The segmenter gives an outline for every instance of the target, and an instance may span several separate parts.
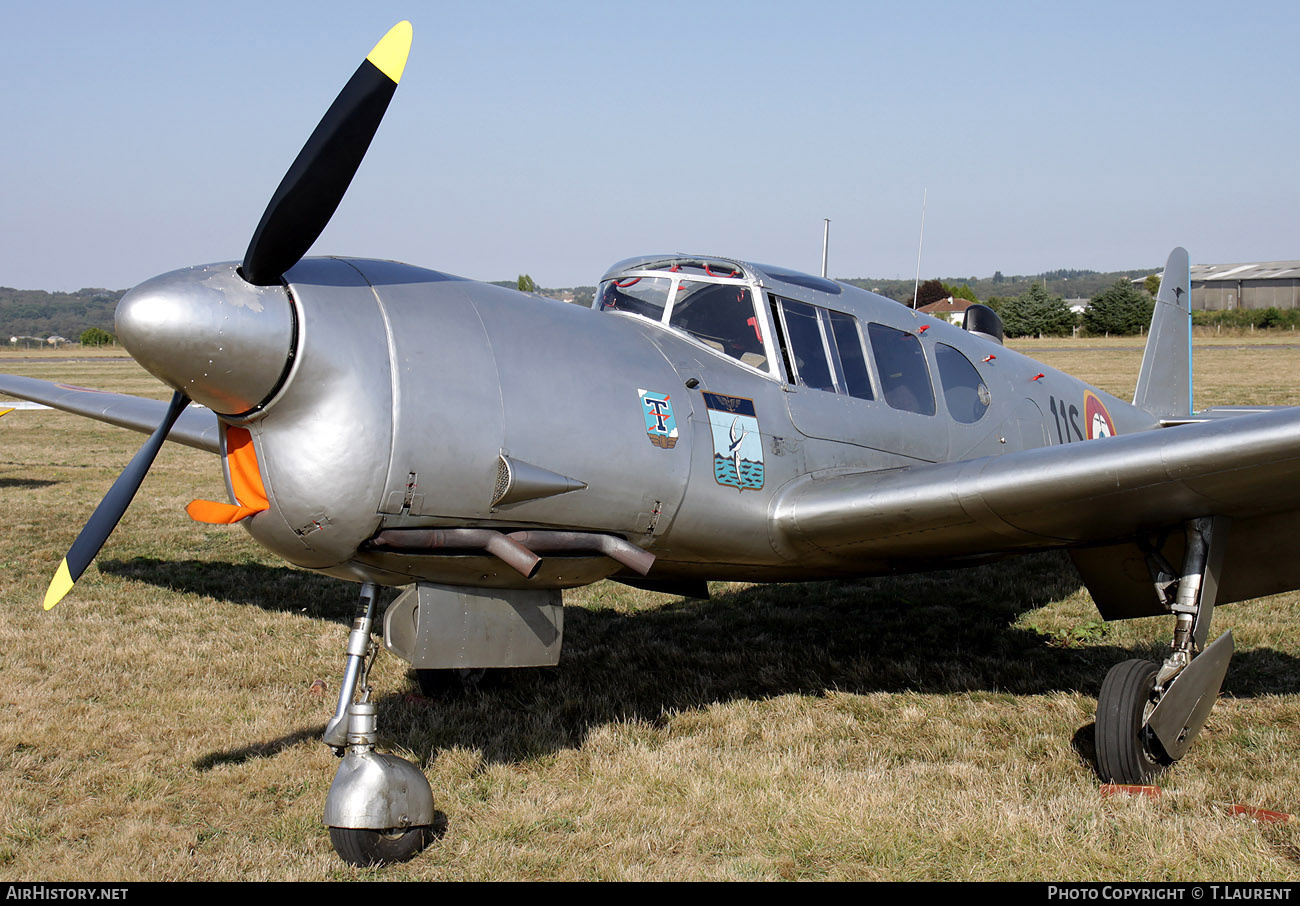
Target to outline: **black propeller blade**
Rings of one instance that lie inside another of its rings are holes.
[[[306,253],[334,213],[373,138],[403,72],[411,44],[412,28],[405,20],[392,28],[376,45],[333,102],[282,181],[262,217],[243,260],[241,272],[246,280],[257,285],[274,285]],[[44,609],[49,610],[70,591],[117,525],[132,500],[175,421],[191,400],[177,389],[162,422],[124,470],[89,519],[62,562],[44,597]]]
[[[258,286],[279,284],[283,273],[300,260],[324,229],[344,195],[371,142],[400,79],[409,51],[413,28],[405,20],[392,28],[377,44],[338,95],[287,172],[268,205],[243,258],[241,272],[244,279]]]
[[[132,459],[93,513],[63,560],[46,593],[43,604],[45,610],[49,610],[63,598],[89,565],[120,520],[132,500],[173,425],[190,401],[182,392],[176,390],[162,422]]]

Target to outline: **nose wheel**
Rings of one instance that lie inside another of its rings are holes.
[[[330,837],[332,845],[339,857],[350,864],[362,867],[408,861],[424,849],[430,841],[431,831],[426,827],[382,830],[330,827]]]

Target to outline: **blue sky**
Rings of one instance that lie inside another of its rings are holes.
[[[1299,258],[1295,48],[1300,12],[1296,3],[1067,3],[615,2],[319,2],[117,3],[1,0],[0,65],[5,131],[0,150],[0,285],[62,291],[87,286],[126,287],[179,266],[240,258],[270,194],[331,100],[377,39],[400,18],[414,22],[413,53],[393,103],[351,190],[312,252],[393,258],[482,279],[507,279],[526,271],[544,286],[591,284],[613,261],[636,254],[681,251],[733,256],[817,272],[824,217],[831,218],[831,276],[912,277],[923,192],[929,193],[922,277],[987,276],[1072,267],[1106,270],[1159,266],[1174,244],[1187,247],[1195,264]]]

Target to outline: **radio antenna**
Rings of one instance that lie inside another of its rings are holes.
[[[914,283],[914,293],[912,303],[914,309],[918,308],[919,282],[919,277],[921,262],[921,256],[923,244],[925,216],[928,192],[928,188],[923,189],[923,205],[921,222],[920,237],[918,244],[918,256],[916,272],[916,277]]]
[[[824,217],[824,228],[823,247],[821,269],[821,277],[826,279],[827,275],[828,245],[829,227],[830,219]]]

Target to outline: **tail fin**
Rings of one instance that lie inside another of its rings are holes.
[[[1191,414],[1192,399],[1190,277],[1188,254],[1182,247],[1173,250],[1168,258],[1159,289],[1134,398],[1134,405],[1158,417],[1179,417]]]

